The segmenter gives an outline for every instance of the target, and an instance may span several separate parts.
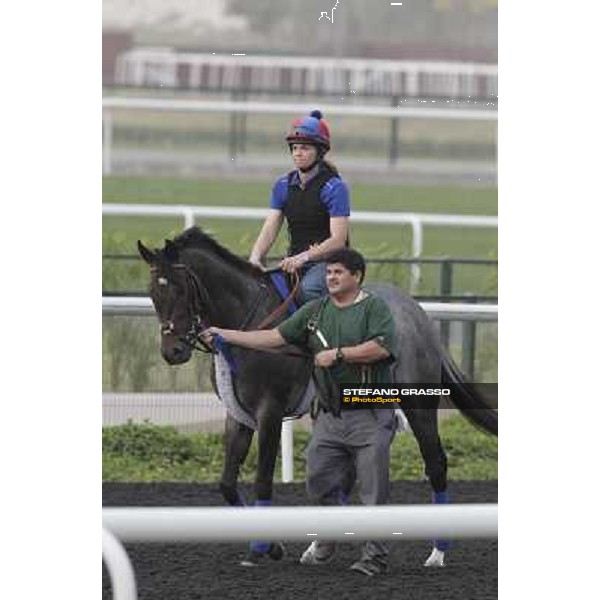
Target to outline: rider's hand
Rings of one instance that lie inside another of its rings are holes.
[[[309,250],[296,255],[284,258],[280,263],[280,268],[284,271],[289,273],[293,273],[302,267],[310,258]]]
[[[264,271],[266,270],[266,266],[265,266],[260,258],[253,255],[251,255],[248,260],[250,263]]]

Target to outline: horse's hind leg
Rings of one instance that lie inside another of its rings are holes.
[[[241,465],[243,464],[247,456],[254,433],[252,429],[238,422],[228,413],[226,417],[224,438],[225,456],[223,469],[220,484],[220,490],[226,502],[233,506],[242,506],[246,504],[244,499],[237,488],[237,482]]]
[[[425,471],[433,490],[433,502],[437,504],[448,504],[447,487],[447,459],[438,434],[437,410],[432,408],[404,410],[416,439],[425,464]],[[448,543],[444,540],[434,540],[432,553],[425,563],[425,566],[443,566],[444,554],[448,547]]]
[[[425,464],[425,471],[435,494],[445,492],[447,487],[447,459],[438,434],[437,414],[437,410],[427,408],[404,411],[419,447],[423,459]]]

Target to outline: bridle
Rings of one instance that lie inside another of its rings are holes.
[[[205,330],[208,326],[204,321],[201,316],[203,306],[209,307],[207,290],[194,273],[185,263],[176,263],[170,266],[176,271],[183,271],[184,273],[187,290],[187,301],[186,312],[190,322],[190,326],[188,330],[184,335],[180,336],[180,340],[187,346],[193,349],[206,353],[211,353],[212,349],[200,338],[200,333]],[[172,335],[174,331],[175,326],[172,318],[166,321],[161,321],[160,331],[162,335]],[[158,285],[167,285],[167,279],[158,276]],[[159,271],[158,267],[151,267],[151,273]]]
[[[180,336],[180,340],[191,349],[206,353],[212,353],[216,350],[201,337],[202,332],[211,325],[202,319],[201,314],[207,311],[210,301],[207,289],[189,266],[184,263],[175,263],[170,267],[184,272],[188,299],[186,310],[190,323],[190,327],[184,335]],[[293,290],[287,298],[263,320],[258,324],[257,329],[262,329],[274,321],[285,312],[297,293],[299,285],[299,276],[295,273],[295,282]],[[244,320],[236,329],[245,330],[251,322],[263,300],[264,295],[268,288],[266,281],[264,279],[259,282],[259,289]],[[161,322],[161,335],[172,335],[175,328],[174,323],[171,318],[170,320]],[[161,277],[158,277],[158,285],[166,285],[166,279],[161,283]],[[151,267],[151,272],[157,272],[159,267]]]

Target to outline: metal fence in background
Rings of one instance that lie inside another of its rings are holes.
[[[120,111],[143,114],[160,113],[165,115],[210,114],[229,116],[229,130],[222,133],[227,141],[227,155],[219,158],[220,151],[214,150],[201,160],[210,160],[212,164],[241,165],[240,158],[244,156],[248,134],[246,118],[250,115],[287,115],[287,118],[308,113],[314,106],[297,102],[251,101],[236,93],[233,99],[202,100],[185,98],[145,97],[132,97],[112,96],[103,98],[103,174],[108,175],[113,172],[115,115]],[[357,104],[353,101],[336,104],[319,103],[319,108],[328,118],[339,116],[384,119],[389,121],[387,165],[381,159],[375,160],[363,157],[359,160],[352,160],[349,155],[343,159],[348,171],[364,169],[389,171],[389,167],[395,168],[400,158],[400,124],[403,119],[438,121],[462,121],[497,122],[498,112],[494,107],[454,106],[438,101],[429,101],[429,106],[421,104],[406,106],[398,95],[391,95],[384,105]],[[129,148],[128,153],[146,154],[149,161],[183,160],[182,152],[174,152],[170,147],[168,157],[158,150],[152,151],[147,144],[142,148]],[[274,157],[265,156],[265,151],[251,159],[260,161],[256,164],[246,159],[247,165],[279,167]],[[478,171],[485,176],[487,184],[491,176],[495,182],[495,166],[493,158],[483,165],[476,164]],[[198,164],[199,156],[188,156],[188,160],[193,160]],[[451,168],[462,170],[468,168],[459,164]],[[441,166],[435,167],[443,171],[450,168]],[[383,148],[378,139],[378,147]]]

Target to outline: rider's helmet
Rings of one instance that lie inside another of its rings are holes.
[[[292,144],[299,143],[316,145],[320,158],[330,149],[330,136],[329,127],[322,114],[319,110],[315,110],[310,113],[310,116],[297,119],[292,122],[290,130],[285,139],[291,151]]]

